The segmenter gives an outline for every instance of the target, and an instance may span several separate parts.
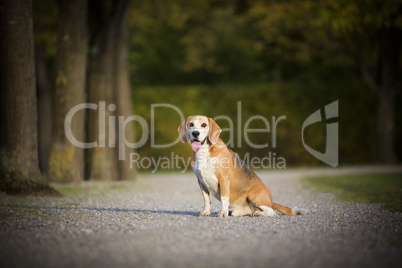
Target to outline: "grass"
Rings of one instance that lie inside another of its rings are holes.
[[[350,201],[361,202],[380,203],[386,208],[395,212],[402,212],[402,174],[371,174],[367,175],[353,175],[331,176],[310,177],[303,180],[304,183],[313,189],[334,193],[337,199],[341,201],[350,202]]]
[[[132,190],[143,190],[147,188],[145,186],[138,183],[128,182],[100,182],[94,181],[96,182],[85,182],[77,185],[71,184],[56,184],[56,183],[52,185],[55,189],[63,195],[68,196],[96,195],[108,193],[124,192]]]

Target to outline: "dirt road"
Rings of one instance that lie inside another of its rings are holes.
[[[256,172],[271,190],[275,202],[292,207],[305,207],[311,212],[305,216],[241,217],[218,218],[214,217],[197,217],[203,207],[203,200],[194,174],[143,175],[136,183],[125,183],[127,190],[112,184],[117,190],[81,193],[61,198],[34,198],[14,199],[0,193],[0,267],[222,267],[397,267],[402,265],[402,213],[392,213],[375,204],[338,203],[331,194],[314,192],[302,187],[299,181],[303,176],[338,173],[336,174],[387,172],[402,172],[402,166],[390,168],[385,167],[329,169],[300,169],[281,172]],[[219,211],[220,203],[214,200],[212,205],[214,214]]]

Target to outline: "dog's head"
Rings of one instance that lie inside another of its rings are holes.
[[[196,116],[190,116],[179,125],[178,130],[179,134],[182,142],[185,143],[189,141],[191,142],[191,146],[194,152],[197,152],[208,140],[211,144],[215,144],[218,140],[221,132],[221,129],[214,120],[205,116],[198,115]]]

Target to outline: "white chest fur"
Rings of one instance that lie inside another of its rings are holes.
[[[218,180],[215,174],[215,165],[218,161],[218,159],[214,157],[210,157],[209,148],[202,148],[195,154],[194,165],[192,168],[200,182],[205,186],[214,197],[220,200],[220,189],[218,184]]]

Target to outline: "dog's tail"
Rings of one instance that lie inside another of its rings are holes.
[[[289,208],[276,203],[273,203],[272,205],[272,209],[277,210],[287,215],[303,215],[308,213],[308,210],[303,208]]]

